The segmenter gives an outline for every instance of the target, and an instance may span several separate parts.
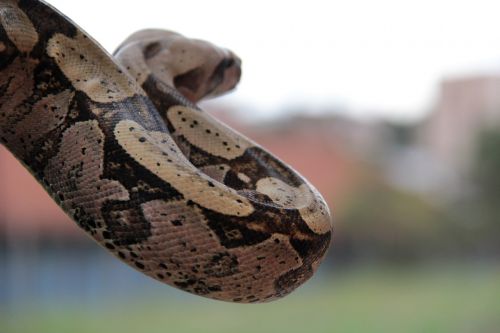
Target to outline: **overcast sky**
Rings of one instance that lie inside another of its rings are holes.
[[[305,1],[155,0],[89,0],[83,1],[47,0],[75,21],[111,52],[127,35],[136,30],[150,27],[170,29],[192,37],[202,38],[234,50],[243,60],[243,78],[237,92],[225,97],[223,101],[239,105],[257,115],[274,115],[285,110],[303,107],[318,112],[331,107],[340,107],[357,116],[388,116],[400,119],[417,118],[430,109],[437,95],[441,78],[487,73],[500,73],[500,0],[449,0],[419,1],[385,0]]]

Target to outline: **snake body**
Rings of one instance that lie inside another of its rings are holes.
[[[292,169],[253,142],[204,113],[195,103],[202,98],[218,95],[231,89],[237,84],[240,74],[240,60],[231,52],[202,41],[189,39],[173,32],[148,30],[134,34],[121,45],[112,57],[70,20],[46,3],[35,0],[0,0],[0,140],[26,167],[67,214],[94,239],[118,258],[152,278],[192,293],[215,299],[245,303],[269,301],[286,295],[312,276],[330,245],[332,228],[329,210],[321,196],[312,186]]]

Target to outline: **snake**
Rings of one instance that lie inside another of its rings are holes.
[[[134,33],[111,55],[70,19],[46,2],[37,0],[0,0],[0,141],[33,176],[69,217],[94,240],[120,260],[153,279],[194,294],[213,299],[241,303],[267,302],[287,295],[308,280],[318,268],[332,242],[333,231],[331,213],[321,194],[299,173],[257,144],[202,110],[198,105],[199,100],[227,93],[238,84],[241,74],[241,61],[233,52],[202,40],[188,38],[171,31],[150,29]]]

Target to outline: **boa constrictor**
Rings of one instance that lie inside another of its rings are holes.
[[[126,263],[155,279],[192,293],[216,299],[238,302],[263,302],[282,297],[310,278],[324,256],[331,240],[332,228],[329,210],[318,191],[292,169],[253,142],[225,126],[199,109],[194,103],[204,97],[218,95],[236,86],[240,76],[240,60],[232,53],[206,42],[188,39],[172,32],[152,30],[138,32],[125,41],[112,57],[78,27],[50,5],[38,0],[0,0],[0,140],[30,171],[68,215],[100,244]]]

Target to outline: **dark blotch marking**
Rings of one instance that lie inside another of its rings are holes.
[[[203,78],[204,74],[203,68],[197,67],[187,72],[177,76],[174,79],[174,85],[177,89],[182,88],[186,89],[194,93],[199,89],[203,82]]]
[[[207,276],[214,277],[225,277],[230,276],[238,272],[238,260],[236,256],[232,255],[227,252],[222,252],[214,255],[208,263],[204,267],[204,272]]]
[[[172,220],[171,223],[175,226],[181,226],[183,225],[181,220],[177,220],[179,219],[175,220]]]

